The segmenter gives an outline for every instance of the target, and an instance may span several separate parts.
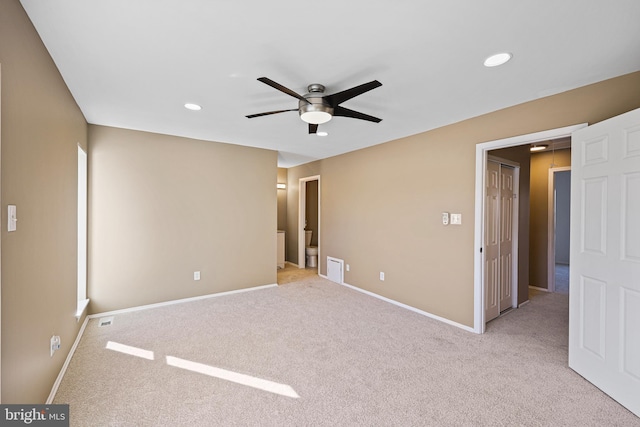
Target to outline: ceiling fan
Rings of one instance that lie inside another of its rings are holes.
[[[378,87],[382,85],[379,81],[375,80],[343,91],[328,95],[324,95],[325,87],[320,84],[310,84],[308,87],[308,93],[304,95],[299,94],[266,77],[261,77],[256,79],[274,88],[299,100],[298,108],[292,109],[271,111],[257,114],[247,115],[246,118],[252,118],[292,111],[298,111],[301,119],[309,124],[309,134],[316,134],[319,124],[326,123],[334,116],[340,116],[364,120],[379,123],[381,119],[340,106],[339,104]]]

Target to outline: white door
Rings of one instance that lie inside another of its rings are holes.
[[[501,312],[512,307],[513,271],[513,235],[514,213],[514,190],[515,168],[504,165],[501,165],[500,170],[500,234],[499,265],[500,273],[499,284],[500,288],[499,295],[499,308]]]
[[[502,311],[513,307],[514,267],[514,201],[517,190],[515,186],[515,168],[490,159],[487,163],[485,214],[485,266],[484,270],[485,292],[485,323],[499,316]]]
[[[499,316],[500,311],[499,300],[499,281],[500,273],[499,266],[500,244],[500,206],[500,164],[492,161],[488,161],[486,175],[486,195],[485,206],[486,212],[485,216],[486,220],[485,227],[485,275],[484,279],[485,283],[485,323]]]
[[[640,109],[574,132],[572,136],[571,231],[570,270],[569,366],[635,414],[640,416]]]

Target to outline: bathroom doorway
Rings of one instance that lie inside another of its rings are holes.
[[[298,239],[298,268],[306,268],[306,243],[307,231],[311,231],[311,246],[318,246],[317,264],[318,274],[321,270],[321,237],[320,229],[321,225],[321,184],[320,175],[301,178],[299,181],[299,198]]]

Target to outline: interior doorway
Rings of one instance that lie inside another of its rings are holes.
[[[570,225],[571,166],[549,168],[548,195],[548,226],[549,230],[548,237],[548,288],[549,292],[569,293]]]
[[[474,314],[474,333],[484,333],[487,323],[485,309],[487,296],[485,292],[485,265],[486,261],[484,249],[485,235],[485,219],[486,188],[487,162],[490,150],[525,145],[562,138],[570,137],[573,132],[587,126],[587,124],[579,124],[545,131],[477,144],[476,149],[475,221],[474,226]]]
[[[306,231],[311,231],[312,242],[317,244],[311,246],[317,246],[317,264],[318,274],[321,270],[321,180],[319,175],[316,175],[299,179],[299,203],[298,210],[299,214],[298,221],[298,268],[306,268]],[[315,210],[315,212],[308,212],[309,209]],[[316,200],[308,200],[308,196],[312,198]],[[314,184],[306,185],[313,182]],[[313,236],[315,233],[315,240]]]

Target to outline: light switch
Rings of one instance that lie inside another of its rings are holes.
[[[462,215],[460,214],[451,214],[451,224],[456,225],[461,225],[462,223]]]
[[[443,212],[442,215],[442,224],[444,225],[448,225],[449,223],[449,213],[447,212]]]
[[[8,205],[8,230],[9,232],[14,231],[16,231],[17,227],[16,206],[14,205]]]

